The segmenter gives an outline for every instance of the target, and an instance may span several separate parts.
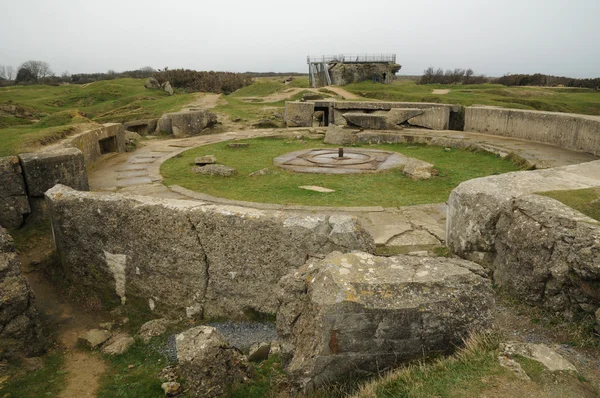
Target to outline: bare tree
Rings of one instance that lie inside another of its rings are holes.
[[[19,68],[19,70],[24,69],[28,70],[31,74],[32,77],[36,80],[42,79],[49,76],[54,75],[48,63],[44,61],[29,60],[23,63]]]
[[[0,65],[0,78],[8,80],[14,80],[15,70],[12,66],[8,65]]]

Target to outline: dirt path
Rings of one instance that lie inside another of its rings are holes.
[[[221,99],[221,94],[201,93],[197,95],[196,99],[192,102],[188,104],[182,109],[183,111],[197,108],[204,109],[211,109],[215,107],[219,104],[219,100]]]
[[[36,265],[42,263],[53,249],[52,237],[48,236],[36,242],[36,245],[27,252],[20,255],[23,272],[27,278],[36,296],[36,304],[42,318],[45,322],[46,329],[50,331],[50,339],[56,341],[56,350],[60,350],[65,353],[65,370],[67,374],[67,383],[59,398],[95,397],[99,384],[99,378],[105,369],[105,363],[96,356],[88,352],[78,350],[76,346],[79,335],[92,328],[97,327],[102,320],[103,315],[96,312],[92,314],[88,313],[66,301]]]
[[[361,99],[362,97],[356,95],[348,91],[341,87],[337,86],[326,86],[325,89],[332,91],[339,95],[344,99],[348,100],[349,98],[350,100],[357,99]]]

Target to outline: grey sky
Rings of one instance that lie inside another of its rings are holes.
[[[306,55],[365,53],[396,53],[398,62],[403,65],[400,74],[419,74],[428,66],[471,68],[490,77],[510,73],[542,73],[580,77],[600,77],[600,0],[444,0],[378,1],[332,0],[324,1],[228,0],[212,1],[190,0],[100,0],[0,0],[0,64],[17,66],[28,59],[48,61],[55,73],[106,72],[109,68],[119,71],[139,68],[143,66],[237,71],[306,71]]]

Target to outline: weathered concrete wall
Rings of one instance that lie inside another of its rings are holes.
[[[312,127],[313,125],[314,103],[310,102],[291,102],[289,101],[285,103],[284,120],[287,127]]]
[[[347,125],[346,114],[355,115],[362,113],[377,115],[384,115],[388,123],[384,125],[379,119],[383,119],[383,116],[372,116],[377,123],[366,124],[367,128],[372,125],[374,129],[393,128],[394,124],[405,123],[415,126],[438,130],[448,130],[451,126],[451,120],[461,113],[461,106],[452,104],[422,103],[392,102],[315,101],[310,103],[294,102],[286,102],[286,122],[296,117],[301,125],[312,126],[312,111],[326,109],[328,114],[328,124]],[[411,115],[406,112],[412,110],[423,110],[422,113]],[[398,121],[400,115],[411,116],[404,120]],[[301,127],[292,121],[289,126]]]
[[[364,253],[354,252],[349,254],[332,253],[322,260],[309,262],[298,270],[281,279],[279,296],[282,303],[277,316],[277,330],[282,343],[282,361],[294,385],[302,390],[356,375],[372,374],[425,356],[449,353],[461,344],[470,331],[487,329],[492,325],[494,301],[491,283],[480,266],[464,260],[407,256],[379,257]]]
[[[29,196],[40,197],[44,197],[44,192],[51,188],[57,184],[62,184],[78,190],[89,190],[88,178],[83,154],[79,149],[73,148],[65,148],[46,152],[28,153],[20,154],[19,157],[24,174]]]
[[[145,135],[153,134],[156,130],[159,119],[142,119],[144,120],[139,120],[127,122],[123,123],[125,129],[139,134],[142,136],[147,136]]]
[[[0,293],[1,297],[0,304],[0,360],[11,359],[21,356],[34,356],[39,354],[44,350],[44,345],[33,293],[27,281],[21,272],[21,264],[16,252],[12,238],[4,229],[0,227]]]
[[[125,152],[125,137],[123,124],[117,123],[107,123],[101,127],[83,132],[73,136],[66,140],[60,145],[63,147],[73,147],[79,149],[83,154],[86,166],[89,167],[99,160],[103,153],[102,153],[100,141],[107,139],[113,139],[114,148],[114,152]]]
[[[346,251],[356,249],[370,251],[374,249],[373,239],[349,216],[297,215],[273,211],[265,211],[229,206],[210,205],[193,202],[75,191],[59,185],[46,193],[56,244],[67,276],[71,282],[122,302],[138,302],[158,312],[201,317],[243,317],[244,312],[250,310],[273,314],[277,308],[275,291],[278,280],[284,275],[300,266],[312,255],[323,255],[335,250]]]
[[[26,193],[24,180],[18,158],[14,156],[0,158],[0,226],[7,228],[19,228],[23,223],[25,216],[30,213],[30,208]]]
[[[598,307],[600,296],[589,286],[594,286],[600,281],[592,270],[600,265],[600,242],[590,226],[595,223],[581,214],[555,201],[527,195],[552,190],[577,189],[600,186],[600,160],[582,164],[542,170],[510,173],[471,180],[462,183],[451,192],[448,202],[446,241],[451,250],[488,268],[497,279],[499,284],[505,286],[520,298],[557,310],[563,310],[567,316],[588,300]],[[576,279],[572,277],[574,269],[584,269]],[[522,280],[512,280],[518,274]]]
[[[372,81],[374,74],[378,83],[382,83],[384,80],[383,75],[386,74],[385,83],[391,83],[394,79],[395,74],[402,68],[399,64],[391,63],[387,64],[383,63],[365,63],[357,64],[339,63],[329,68],[330,77],[333,85],[344,85],[356,82],[365,81]]]
[[[159,120],[156,128],[158,133],[161,132],[174,135],[176,137],[184,137],[188,135],[199,134],[206,128],[216,124],[217,120],[216,115],[215,115],[207,110],[196,110],[173,113],[165,113]]]
[[[480,106],[465,108],[465,131],[484,133],[517,138],[554,145],[573,150],[587,152],[600,157],[600,117],[584,115],[499,108],[495,107]]]

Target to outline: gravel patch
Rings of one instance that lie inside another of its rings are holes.
[[[277,339],[277,335],[275,325],[271,323],[247,322],[230,322],[211,323],[208,325],[213,327],[225,337],[229,341],[231,345],[239,349],[246,353],[253,344],[265,342],[270,342]]]

